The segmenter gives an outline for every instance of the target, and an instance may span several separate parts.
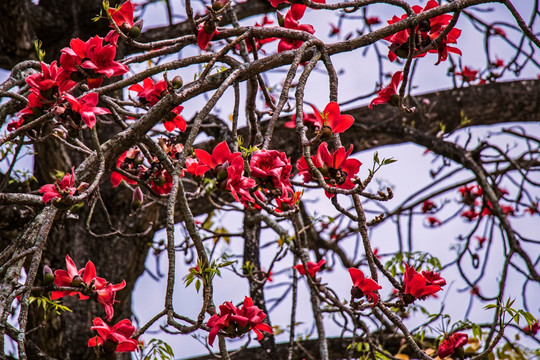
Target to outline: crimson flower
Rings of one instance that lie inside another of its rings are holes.
[[[39,95],[43,98],[51,100],[57,100],[53,98],[58,95],[58,91],[63,92],[68,90],[75,85],[75,82],[66,77],[62,68],[57,66],[57,62],[53,61],[48,67],[46,63],[41,62],[41,73],[36,73],[31,75],[25,79],[26,83],[30,86],[32,91]]]
[[[379,297],[376,291],[382,288],[377,282],[370,278],[365,278],[365,277],[362,271],[356,268],[348,268],[353,284],[351,291],[351,295],[353,299],[361,298],[365,295],[372,303],[372,308],[376,305],[379,300]]]
[[[244,300],[242,308],[238,308],[235,314],[231,315],[231,319],[242,328],[246,328],[255,332],[257,336],[257,340],[261,340],[263,337],[262,331],[272,334],[273,332],[272,327],[267,324],[262,322],[267,316],[263,311],[253,304],[252,298],[246,296]]]
[[[236,156],[232,161],[226,170],[227,174],[226,189],[230,191],[236,201],[240,201],[239,196],[243,202],[254,202],[254,200],[249,191],[249,190],[257,185],[256,180],[243,176],[244,168],[244,162],[241,156]]]
[[[331,153],[330,154],[327,143],[323,142],[319,147],[315,156],[312,156],[312,160],[315,167],[319,169],[323,176],[329,186],[336,187],[343,189],[351,189],[355,186],[352,180],[359,170],[362,163],[356,159],[348,159],[353,149],[352,144],[347,152],[343,146]],[[303,176],[305,184],[311,180],[311,175],[306,161],[303,156],[297,163],[297,167],[299,171],[299,175]],[[326,192],[326,196],[330,198],[336,195]]]
[[[434,227],[442,225],[442,223],[437,217],[431,216],[429,217],[426,218],[426,219],[430,227]]]
[[[463,81],[469,83],[475,80],[477,76],[478,72],[478,70],[473,70],[467,66],[465,66],[461,72],[456,72],[455,75],[458,75],[462,77]]]
[[[313,278],[314,278],[317,272],[319,272],[322,267],[326,264],[326,260],[323,259],[318,262],[319,263],[307,262],[307,270],[309,275]],[[302,263],[299,264],[292,267],[297,270],[301,275],[306,275],[306,272],[304,267]]]
[[[369,25],[373,25],[380,24],[381,22],[379,18],[380,17],[374,16],[370,17],[366,17],[365,20],[366,24]]]
[[[423,202],[422,207],[422,213],[427,213],[434,209],[436,209],[436,205],[430,200],[427,200]]]
[[[38,94],[34,92],[31,92],[28,97],[28,102],[27,106],[20,111],[17,115],[20,117],[16,120],[8,124],[7,129],[8,131],[12,131],[17,129],[26,123],[28,123],[35,119],[44,114],[44,110],[49,107],[42,103],[43,98]]]
[[[467,218],[466,219],[470,222],[478,218],[480,214],[473,209],[469,209],[461,213],[461,217]]]
[[[134,84],[129,87],[128,90],[136,91],[140,101],[148,104],[151,106],[155,105],[161,98],[165,93],[167,86],[165,80],[161,80],[155,83],[152,78],[147,78],[143,80],[143,87],[139,84]]]
[[[291,175],[292,166],[285,153],[275,150],[258,150],[253,153],[250,162],[250,175],[255,178],[259,178],[264,184],[269,189],[273,187],[280,189],[282,194],[286,194],[288,188],[291,188],[291,184],[289,179]]]
[[[441,278],[435,273],[427,273],[427,278],[424,274],[419,274],[414,268],[405,263],[404,262],[405,268],[404,281],[403,300],[407,306],[417,299],[424,299],[428,296],[434,294],[442,289],[439,284],[445,285],[445,280]]]
[[[271,38],[263,38],[261,39],[257,38],[253,38],[253,39],[255,43],[255,50],[259,50],[264,44],[269,43],[274,41],[278,39],[274,37],[269,37]],[[264,26],[273,24],[274,22],[270,20],[265,14],[260,25],[257,21],[254,25],[256,27],[264,27]],[[244,41],[248,52],[252,52],[253,50],[252,43],[249,38]],[[235,48],[239,51],[240,47],[238,44]],[[267,53],[263,50],[262,51],[263,53]]]
[[[272,6],[275,7],[282,3],[292,3],[290,10],[289,10],[295,20],[298,20],[302,18],[304,14],[306,9],[306,5],[305,5],[288,0],[269,0]],[[325,4],[327,0],[313,0],[314,3],[318,3]]]
[[[60,198],[73,195],[77,190],[77,188],[73,186],[75,181],[74,172],[74,168],[72,168],[72,174],[67,173],[61,180],[56,180],[56,183],[43,185],[40,189],[39,192],[43,194],[42,201],[46,203],[56,198]]]
[[[152,175],[151,180],[151,189],[157,194],[161,195],[170,193],[172,186],[172,178],[168,172],[168,171],[163,168],[156,173]]]
[[[328,36],[331,37],[338,35],[340,32],[340,28],[332,23],[329,23],[329,24],[331,28],[330,32]]]
[[[230,302],[226,302],[219,306],[220,313],[212,316],[207,323],[207,326],[211,328],[208,339],[209,345],[212,346],[216,336],[220,329],[224,329],[229,334],[233,336],[238,336],[252,330],[257,334],[257,340],[261,340],[263,337],[262,331],[272,334],[274,330],[267,324],[262,322],[267,316],[263,311],[256,306],[254,306],[251,298],[245,297],[242,309],[236,307]]]
[[[288,29],[303,31],[313,34],[315,31],[312,25],[308,24],[299,24],[292,11],[293,10],[289,10],[285,16],[284,21],[284,27]],[[281,52],[294,49],[298,49],[302,45],[304,41],[302,40],[290,39],[282,38],[278,44],[278,52]]]
[[[187,124],[185,120],[180,114],[184,107],[182,106],[176,106],[169,114],[169,115],[163,123],[164,126],[166,130],[170,132],[174,131],[175,128],[177,128],[182,132],[186,131],[187,125]],[[171,121],[167,119],[172,118]]]
[[[426,280],[426,284],[429,285],[436,285],[441,286],[441,287],[446,285],[446,280],[440,276],[440,274],[436,272],[432,271],[422,271],[422,276],[424,276]]]
[[[70,103],[72,112],[79,114],[83,122],[91,129],[93,128],[96,122],[96,115],[100,115],[109,114],[110,112],[107,108],[96,107],[98,100],[98,93],[93,92],[79,98],[79,100],[70,94],[64,94],[63,98]]]
[[[475,236],[475,237],[478,242],[479,249],[480,248],[482,248],[484,243],[487,241],[486,237]]]
[[[115,302],[115,296],[117,291],[123,289],[126,285],[124,280],[119,284],[113,285],[103,278],[96,276],[96,272],[94,264],[89,260],[84,268],[78,270],[72,259],[66,254],[66,270],[56,270],[54,284],[61,287],[80,287],[82,291],[53,291],[51,295],[51,300],[57,299],[68,295],[71,296],[78,294],[80,300],[87,300],[92,295],[94,299],[104,307],[106,314],[106,318],[109,322],[114,314],[113,306]]]
[[[321,114],[315,106],[311,105],[313,109],[316,119],[314,124],[323,132],[325,128],[329,128],[333,134],[341,133],[348,129],[353,124],[354,120],[353,116],[349,115],[341,115],[341,112],[339,106],[336,102],[330,102],[325,108]]]
[[[311,113],[304,113],[303,115],[303,119],[302,119],[304,124],[308,124],[313,125],[317,122],[317,118],[315,114]],[[284,124],[285,127],[288,128],[294,129],[296,126],[296,114],[291,115],[291,120]]]
[[[213,151],[211,155],[207,152],[201,149],[194,149],[195,154],[199,160],[199,165],[195,171],[194,175],[199,176],[203,175],[209,170],[213,170],[213,175],[217,177],[219,181],[225,179],[227,174],[225,172],[221,174],[220,173],[222,169],[222,165],[227,162],[230,163],[236,157],[240,156],[239,152],[232,153],[227,143],[223,141],[216,146]]]
[[[108,12],[112,19],[120,29],[124,30],[129,31],[134,24],[134,7],[130,0],[128,0],[122,4],[119,8],[109,8]]]
[[[446,337],[441,343],[438,348],[437,355],[442,359],[453,354],[457,349],[463,347],[468,341],[468,335],[463,333],[458,333],[456,332],[451,335]]]
[[[90,261],[88,261],[85,267],[78,270],[76,265],[69,255],[66,255],[66,267],[67,271],[62,269],[54,270],[55,277],[54,284],[60,287],[78,287],[83,284],[90,284],[91,281],[96,278],[96,272],[94,264]],[[51,301],[68,295],[71,296],[78,294],[81,300],[89,298],[77,291],[53,291],[51,294]]]
[[[214,36],[219,34],[215,24],[213,21],[209,20],[199,26],[197,37],[197,44],[201,50],[205,50],[210,42]]]
[[[135,328],[129,319],[123,319],[110,328],[101,318],[94,318],[93,322],[94,326],[90,329],[97,331],[98,335],[88,340],[88,346],[91,347],[98,346],[103,353],[124,352],[129,352],[136,351],[138,347],[138,343],[136,339],[131,339],[131,337],[135,331]]]
[[[402,71],[398,71],[393,74],[391,82],[387,87],[381,88],[378,92],[378,96],[374,99],[373,99],[369,105],[369,108],[372,109],[374,105],[378,105],[386,103],[390,103],[392,105],[397,105],[398,96],[397,93],[397,89],[399,84],[403,79],[403,75]]]
[[[109,321],[114,317],[114,311],[113,304],[119,301],[115,301],[116,292],[122,289],[126,286],[125,280],[118,284],[113,285],[109,283],[104,279],[100,278],[96,278],[96,281],[94,287],[96,291],[97,296],[96,297],[97,302],[103,306],[106,313],[106,320]]]
[[[88,77],[87,83],[90,88],[95,88],[101,86],[103,79],[103,75],[109,78],[112,76],[117,76],[125,74],[128,70],[127,66],[113,60],[116,54],[116,47],[110,44],[103,47],[103,39],[97,35],[85,42],[78,38],[70,40],[70,47],[63,48],[60,60],[61,66],[67,74],[70,74],[71,79],[78,81]]]
[[[276,208],[276,212],[282,212],[290,210],[294,208],[298,204],[299,200],[303,193],[302,191],[293,192],[292,188],[288,188],[286,193],[283,194],[279,197],[275,198],[277,204]]]
[[[539,213],[538,206],[539,205],[538,202],[533,202],[523,211],[529,213],[530,215],[534,215],[535,213]]]
[[[419,24],[416,30],[418,36],[415,51],[430,44],[434,40],[444,31],[451,21],[452,16],[447,14],[443,14],[424,21]],[[409,45],[410,29],[406,29],[384,38],[391,43],[389,50],[388,57],[391,62],[395,61],[397,57],[406,58],[409,52]],[[430,53],[438,53],[438,60],[436,64],[446,60],[448,52],[455,53],[461,55],[461,51],[457,48],[447,45],[457,43],[457,39],[462,34],[460,29],[452,28],[439,44],[437,48],[429,50]],[[439,6],[438,2],[434,0],[430,0],[423,9],[419,6],[413,6],[412,9],[416,14],[432,9]],[[394,15],[392,19],[387,22],[391,25],[405,19],[409,16],[405,14],[400,17]],[[423,57],[426,53],[420,53],[414,57]]]
[[[134,147],[129,150],[125,152],[117,159],[116,166],[117,167],[129,172],[138,172],[137,167],[135,163],[139,161],[139,159],[135,160],[137,158],[140,151],[138,148]],[[111,182],[113,187],[117,187],[123,180],[132,185],[136,184],[137,182],[128,177],[121,174],[113,171],[111,174]]]

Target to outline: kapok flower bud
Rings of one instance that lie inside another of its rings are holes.
[[[131,205],[131,209],[134,211],[135,211],[140,208],[144,199],[143,193],[139,187],[136,187],[133,193],[132,201]]]
[[[49,285],[53,283],[55,279],[55,276],[53,272],[49,266],[45,265],[43,268],[43,281],[45,285]]]
[[[216,12],[220,10],[224,7],[224,4],[219,0],[217,0],[212,3],[212,10]]]
[[[280,11],[276,11],[276,14],[279,26],[282,27],[284,27],[284,17],[285,17]]]
[[[320,130],[322,132],[321,136],[321,140],[325,141],[331,139],[333,134],[331,127],[325,126]]]
[[[183,85],[183,80],[181,76],[178,75],[174,77],[171,82],[174,89],[180,89]]]
[[[137,38],[140,36],[143,25],[143,20],[141,19],[134,23],[134,24],[129,31],[129,37],[133,38]]]
[[[72,279],[71,286],[74,287],[80,287],[84,282],[82,278],[78,275],[77,275]]]

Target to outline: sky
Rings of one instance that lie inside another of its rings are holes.
[[[424,154],[425,149],[410,143],[378,149],[379,157],[394,158],[397,162],[383,168],[377,176],[377,181],[393,188],[395,198],[384,205],[391,209],[395,208],[409,195],[433,181],[428,172],[438,164],[432,154]],[[370,48],[336,56],[332,58],[339,73],[339,101],[344,102],[361,94],[368,94],[376,88],[379,75],[375,52]],[[434,253],[444,264],[452,259],[453,249],[459,244],[458,235],[466,233],[471,225],[459,219],[434,229],[426,227],[423,216],[414,220],[415,236],[415,248]],[[490,321],[492,314],[483,310],[484,303],[474,298],[468,311],[469,294],[463,281],[451,281],[439,299],[431,299],[421,303],[429,310],[437,312],[442,301],[446,302],[445,311],[451,314],[453,322],[461,319],[469,312],[469,318],[475,321]],[[137,282],[133,301],[136,316],[141,325],[163,308],[165,281],[158,282],[146,273]],[[413,84],[415,94],[450,88],[452,84],[446,62],[434,67],[437,56],[430,54],[418,61]],[[457,43],[464,55],[453,58],[459,63],[477,69],[486,68],[483,36],[462,16],[456,27],[464,31]],[[193,285],[185,288],[182,280],[191,266],[184,263],[181,254],[177,254],[176,289],[174,303],[176,311],[187,316],[195,317],[199,310],[201,300]],[[240,303],[249,292],[246,280],[238,279],[231,271],[223,270],[221,278],[216,278],[214,284],[214,300],[217,305],[225,301]],[[321,274],[322,281],[330,284],[340,297],[347,300],[351,284],[348,272],[329,258],[329,269]],[[324,71],[314,73],[307,84],[305,100],[324,108],[328,100],[328,79]],[[174,349],[177,358],[205,354],[205,347],[189,336],[160,335]],[[395,225],[389,222],[372,231],[370,235],[374,246],[383,254],[395,251],[397,245]],[[486,13],[470,10],[475,14],[500,22],[509,39],[518,42],[519,34],[507,11],[501,5],[491,4],[481,8],[493,10]],[[336,38],[328,38],[330,23],[336,24],[336,20],[322,10],[308,10],[301,22],[313,24],[317,35],[326,41],[336,41]],[[310,209],[322,216],[335,214],[335,210],[321,191],[305,193]],[[158,2],[147,9],[144,19],[145,29],[165,24],[164,2]],[[490,47],[493,59],[500,58],[506,61],[514,54],[502,38],[496,36],[491,38]],[[298,319],[303,323],[297,331],[297,336],[308,335],[312,329],[312,315],[310,306],[298,306]],[[383,22],[395,15],[401,16],[402,10],[388,5],[377,5],[369,8],[367,15],[379,17]],[[290,301],[286,300],[271,313],[273,325],[286,326],[290,316]],[[524,235],[534,237],[538,219],[521,216],[511,220]],[[288,255],[275,270],[274,283],[290,280],[292,259]],[[236,255],[241,254],[243,246],[241,238],[232,238],[230,244],[219,243],[215,253],[225,252]],[[228,91],[218,103],[216,111],[225,118],[232,114],[232,91]],[[203,95],[184,103],[184,114],[188,120],[206,102]],[[240,231],[239,214],[225,213],[216,216],[231,231]],[[374,151],[364,151],[354,156],[364,163],[359,175],[364,178],[371,165]],[[482,291],[493,292],[498,277],[496,261],[487,266],[495,272],[482,285]],[[502,126],[477,128],[470,130],[476,140],[498,131]],[[362,27],[359,19],[344,21],[341,37]],[[532,1],[514,1],[518,10],[528,19],[533,5]],[[507,295],[520,298],[522,281],[509,281]],[[176,74],[181,74],[185,82],[190,81],[200,69],[189,68],[172,72],[169,78]],[[528,64],[520,73],[519,78],[536,78],[540,70]],[[455,208],[458,198],[457,194],[446,194],[434,200],[439,204],[446,201]],[[269,260],[278,248],[271,244],[262,254],[263,268],[269,265]],[[274,72],[266,76],[267,81],[278,89],[283,72]],[[390,75],[401,68],[399,64],[392,64],[385,60],[383,72]],[[307,304],[308,291],[305,281],[301,278],[299,298]],[[200,50],[195,46],[189,46],[175,56],[182,57],[194,55]],[[462,181],[467,176],[458,174],[443,181],[438,187]],[[277,286],[265,292],[267,299],[278,296],[286,287]],[[530,300],[540,296],[540,287],[528,286],[527,291]],[[276,241],[276,235],[266,230],[263,234],[263,245]],[[328,321],[328,335],[338,335],[342,328]],[[521,124],[532,134],[540,134],[538,124]],[[146,267],[155,274],[156,265],[154,256],[150,253]],[[458,279],[458,274],[451,268],[442,273],[448,279]],[[344,109],[367,105],[370,98],[349,104]],[[528,303],[529,309],[535,316],[540,317],[539,305]],[[387,42],[381,41],[375,43],[381,53],[387,53]],[[391,293],[390,284],[383,282],[382,298]],[[496,260],[502,249],[494,244],[491,259]],[[174,12],[179,15],[183,12],[178,1],[172,1]],[[245,337],[240,340],[230,341],[230,348],[238,347],[246,341]],[[166,273],[166,258],[163,252],[160,264],[161,273]],[[463,130],[451,137],[462,142],[466,134]],[[511,143],[513,139],[497,137],[495,141],[501,144]],[[179,225],[175,233],[179,242],[185,236]],[[278,342],[287,341],[288,332],[276,337]],[[244,20],[245,25],[254,24],[260,17]],[[275,52],[275,45],[264,46],[269,54]],[[516,79],[514,75],[505,73],[502,80]],[[165,232],[156,233],[156,240],[165,239]],[[416,327],[418,320],[412,317],[407,324]],[[143,70],[147,64],[142,64],[139,68],[133,66],[132,71]],[[31,167],[31,157],[20,166]],[[146,342],[155,335],[148,333],[143,336]],[[355,251],[353,240],[345,248]],[[0,72],[0,80],[6,79],[6,72]],[[450,216],[449,212],[442,212],[441,217]],[[512,183],[502,184],[512,189]],[[378,209],[369,203],[367,208]],[[411,4],[426,3],[410,1]],[[207,335],[199,330],[198,335]],[[358,259],[364,252],[359,251]],[[517,279],[516,273],[510,273]],[[252,340],[252,346],[258,343]]]

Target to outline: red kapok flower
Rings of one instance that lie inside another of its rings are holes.
[[[314,123],[319,129],[324,130],[326,127],[330,129],[333,134],[341,133],[350,128],[354,121],[353,116],[349,115],[341,115],[341,112],[339,106],[336,102],[330,102],[325,108],[321,114],[315,106],[311,105],[313,109],[316,120]]]
[[[66,77],[62,68],[57,66],[57,62],[53,61],[49,66],[43,62],[41,62],[41,73],[32,74],[25,79],[26,83],[31,87],[31,91],[35,92],[43,99],[53,100],[52,98],[58,95],[58,91],[62,92],[68,90],[75,85],[75,82]]]
[[[257,339],[261,340],[263,337],[262,331],[272,334],[274,330],[267,324],[262,322],[267,316],[261,309],[253,305],[253,300],[249,297],[245,297],[242,308],[237,308],[230,302],[226,302],[219,306],[220,313],[212,316],[206,325],[211,328],[208,339],[209,345],[212,346],[216,336],[220,329],[225,329],[226,332],[232,335],[241,335],[251,330],[257,334]]]
[[[126,286],[125,280],[118,284],[113,285],[101,278],[97,278],[95,284],[95,288],[97,295],[96,300],[103,306],[106,313],[106,320],[109,321],[114,317],[114,311],[113,304],[119,301],[115,301],[116,292],[122,289]]]
[[[378,91],[378,96],[374,99],[373,99],[369,105],[369,108],[372,109],[374,105],[378,105],[386,103],[390,103],[392,105],[397,105],[397,89],[399,84],[403,79],[403,75],[402,71],[398,71],[393,74],[392,78],[391,83],[387,86]]]
[[[166,130],[170,132],[174,131],[175,128],[177,128],[182,132],[186,131],[187,125],[187,124],[185,120],[180,114],[184,107],[182,106],[176,106],[169,114],[169,116],[166,121],[162,122]],[[170,118],[172,118],[171,120],[167,120]]]
[[[266,187],[274,187],[281,190],[281,195],[287,194],[287,188],[291,188],[291,184],[289,179],[291,175],[292,166],[285,153],[275,150],[258,150],[253,153],[250,162],[250,173],[251,177],[261,179]]]
[[[360,298],[366,296],[373,303],[372,306],[373,307],[378,303],[379,297],[376,291],[382,288],[377,282],[370,278],[365,278],[365,277],[362,271],[356,268],[348,268],[353,284],[353,286],[351,289],[351,295],[353,299]]]
[[[330,154],[327,143],[323,142],[319,147],[315,156],[312,156],[312,160],[315,167],[319,169],[323,176],[329,186],[336,187],[343,189],[351,189],[355,186],[352,180],[359,170],[362,163],[356,159],[349,159],[348,157],[351,153],[353,149],[352,144],[347,152],[343,146],[331,153]],[[303,156],[297,163],[297,167],[299,171],[298,175],[303,176],[305,184],[311,180],[311,175],[306,161]],[[330,198],[336,194],[326,193],[326,197]]]
[[[213,315],[209,320],[206,325],[211,328],[208,338],[208,342],[210,346],[212,346],[216,336],[220,329],[229,328],[231,320],[231,315],[236,313],[239,310],[230,302],[225,302],[219,306],[220,313]],[[235,331],[232,328],[231,331]]]
[[[416,27],[417,38],[415,51],[419,51],[430,44],[434,40],[444,31],[451,21],[452,16],[447,14],[443,14],[422,22]],[[406,58],[409,52],[409,45],[410,29],[406,29],[384,38],[391,43],[389,50],[388,57],[391,62],[395,61],[397,57]],[[446,45],[457,43],[457,39],[462,34],[460,29],[452,28],[439,44],[437,48],[429,50],[430,53],[438,53],[438,59],[437,64],[447,59],[448,52],[455,53],[461,55],[460,49]],[[430,0],[423,9],[419,6],[413,6],[412,10],[417,14],[421,13],[439,6],[438,2],[434,0]],[[390,25],[406,19],[409,15],[405,14],[400,17],[395,16],[387,22]],[[423,57],[426,53],[419,53],[414,57]]]
[[[315,31],[312,25],[308,24],[299,24],[297,20],[294,17],[293,13],[290,9],[285,16],[284,21],[284,27],[288,29],[303,31],[307,32],[313,35]],[[294,49],[298,49],[302,45],[304,41],[303,40],[291,39],[282,38],[278,44],[278,52],[281,52]]]
[[[240,201],[250,202],[254,202],[254,200],[249,191],[249,190],[257,185],[256,180],[243,176],[244,168],[244,162],[241,156],[235,157],[227,168],[227,174],[226,189],[230,191],[236,201]]]
[[[442,223],[437,217],[431,216],[429,217],[426,218],[426,219],[430,227],[434,227],[442,225]]]
[[[313,125],[317,122],[317,118],[315,114],[311,113],[304,113],[303,116],[303,124],[308,124]],[[291,120],[284,124],[285,127],[293,129],[296,127],[296,114],[291,115]]]
[[[129,150],[125,152],[118,158],[116,163],[116,167],[123,169],[130,172],[138,171],[135,163],[135,159],[138,155],[140,151],[138,148],[134,147]],[[117,187],[123,180],[132,185],[138,183],[134,180],[117,172],[113,171],[111,174],[111,183],[113,187]]]
[[[403,300],[407,305],[413,302],[417,299],[425,299],[426,296],[434,294],[439,291],[442,290],[441,286],[435,284],[431,284],[425,276],[418,273],[414,268],[409,266],[408,264],[404,263],[405,267],[404,281]],[[436,282],[441,283],[445,280],[439,277],[434,279]],[[434,280],[433,276],[430,280]]]
[[[94,264],[90,261],[88,261],[85,267],[78,270],[74,262],[69,255],[66,255],[66,270],[59,269],[54,271],[55,277],[54,284],[60,287],[78,287],[83,284],[81,283],[88,284],[96,277],[96,272]],[[88,298],[77,291],[53,291],[51,294],[51,301],[68,295],[73,296],[78,293],[81,299]]]
[[[436,272],[432,271],[422,271],[422,277],[423,275],[426,279],[426,284],[429,285],[436,285],[441,286],[441,287],[446,285],[446,280],[440,276],[440,274]]]
[[[288,0],[269,0],[272,6],[275,7],[282,3],[292,3],[290,10],[289,10],[295,20],[298,20],[302,18],[304,14],[306,9],[306,5],[305,5]],[[313,0],[314,3],[318,3],[325,4],[327,0]]]
[[[84,123],[91,129],[93,128],[96,122],[96,115],[100,115],[109,114],[110,112],[107,108],[96,107],[98,100],[98,93],[93,92],[79,98],[79,100],[70,94],[66,94],[62,97],[70,103],[72,111],[79,114]]]
[[[77,188],[73,186],[75,181],[74,172],[74,168],[72,168],[72,174],[67,173],[61,180],[56,180],[56,183],[43,185],[40,189],[39,192],[43,194],[42,199],[44,203],[47,203],[53,199],[60,198],[73,195],[77,190]]]
[[[134,24],[134,7],[130,0],[128,0],[122,4],[119,8],[109,8],[108,12],[112,19],[120,29],[124,31],[124,30],[129,31]]]
[[[369,25],[373,25],[380,24],[381,22],[379,18],[380,17],[374,16],[370,16],[372,17],[366,17],[365,20],[366,24]]]
[[[156,173],[152,175],[151,180],[151,189],[157,194],[161,195],[170,193],[172,186],[172,178],[168,172],[168,171],[163,168]]]
[[[95,88],[100,86],[103,80],[103,76],[109,77],[122,75],[129,71],[127,66],[113,60],[116,54],[116,47],[112,45],[103,46],[103,39],[97,35],[85,42],[78,38],[70,40],[70,47],[63,48],[60,60],[61,67],[70,75],[71,79],[79,81],[87,77],[88,79],[87,83],[90,88]],[[79,71],[80,67],[83,72]]]
[[[436,209],[436,205],[431,200],[427,200],[423,202],[422,207],[422,213],[427,213],[434,209]]]
[[[311,277],[315,277],[316,273],[319,272],[322,267],[326,264],[326,260],[323,259],[318,262],[319,263],[307,262],[307,269],[308,273]],[[305,269],[302,263],[299,264],[292,267],[297,270],[301,275],[305,275],[306,274]]]
[[[140,102],[147,103],[151,106],[155,105],[162,97],[165,93],[167,86],[166,80],[161,80],[155,83],[152,78],[147,78],[143,80],[143,87],[139,84],[134,84],[129,87],[128,90],[136,91]]]
[[[238,324],[242,328],[246,328],[255,332],[257,336],[257,340],[261,340],[263,337],[262,331],[273,334],[273,330],[271,326],[267,324],[262,322],[267,316],[261,309],[254,305],[252,299],[246,296],[243,304],[242,308],[238,308],[235,314],[231,315],[231,320]]]
[[[78,294],[80,300],[87,300],[93,292],[96,296],[96,301],[103,305],[106,313],[106,318],[109,322],[114,314],[113,306],[115,302],[115,296],[117,291],[124,288],[126,284],[124,280],[119,284],[113,285],[103,278],[96,276],[96,272],[94,264],[90,261],[87,262],[85,268],[78,270],[72,259],[66,254],[66,265],[67,271],[59,269],[55,271],[55,277],[54,284],[60,287],[80,287],[82,291],[53,291],[51,295],[51,301],[68,295],[71,296]]]
[[[205,50],[210,42],[214,36],[219,34],[215,24],[212,20],[209,20],[200,25],[199,26],[197,37],[197,44],[201,50]]]
[[[462,212],[460,216],[465,218],[470,222],[478,218],[480,214],[473,209],[470,209],[463,212]]]
[[[239,152],[232,153],[227,143],[223,141],[216,146],[213,151],[211,155],[207,152],[201,149],[194,149],[195,154],[199,160],[199,165],[195,171],[194,175],[199,176],[204,175],[209,169],[214,170],[214,175],[220,180],[224,180],[227,174],[223,174],[222,179],[219,173],[221,169],[221,165],[227,162],[230,163],[236,157],[240,156]]]
[[[93,322],[94,326],[90,328],[97,331],[98,335],[88,340],[88,346],[90,347],[99,346],[101,351],[106,353],[121,352],[127,352],[136,351],[138,347],[138,343],[136,339],[131,339],[131,337],[135,331],[135,328],[129,319],[124,319],[120,321],[112,327],[110,327],[100,318],[94,318]]]
[[[478,70],[473,70],[467,66],[465,66],[461,72],[456,72],[455,75],[458,75],[462,77],[463,81],[469,83],[475,80],[477,76],[478,72]]]
[[[451,355],[455,352],[455,350],[464,346],[468,341],[468,335],[463,333],[454,333],[451,335],[446,337],[440,344],[438,349],[437,354],[441,359]]]
[[[8,124],[7,129],[8,131],[12,131],[17,129],[23,125],[27,122],[30,122],[35,119],[44,114],[44,110],[48,107],[42,103],[43,98],[38,94],[34,92],[31,92],[28,97],[28,102],[27,106],[18,113],[19,119],[12,122]]]

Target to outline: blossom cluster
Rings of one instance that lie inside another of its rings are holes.
[[[427,271],[417,272],[413,267],[406,263],[404,263],[405,270],[403,278],[403,286],[399,289],[395,289],[396,293],[400,293],[400,298],[404,305],[412,304],[416,299],[424,300],[429,296],[436,296],[435,294],[443,289],[441,288],[446,285],[446,280],[441,277],[439,273],[432,271]],[[351,299],[353,300],[365,297],[370,300],[372,308],[376,306],[379,300],[378,290],[383,289],[375,280],[365,277],[364,273],[358,268],[348,268],[353,285],[351,289]],[[316,263],[308,261],[305,267],[301,263],[292,267],[302,275],[309,275],[314,281],[318,282],[316,275],[326,265],[326,260],[323,259]]]
[[[273,330],[271,326],[262,321],[268,316],[259,308],[253,304],[253,300],[249,297],[245,297],[242,307],[236,307],[230,302],[226,302],[219,306],[220,312],[212,316],[206,324],[210,329],[208,343],[212,346],[216,336],[220,330],[224,331],[228,336],[239,336],[253,330],[257,336],[257,340],[260,340],[264,337],[261,331],[272,334]]]

